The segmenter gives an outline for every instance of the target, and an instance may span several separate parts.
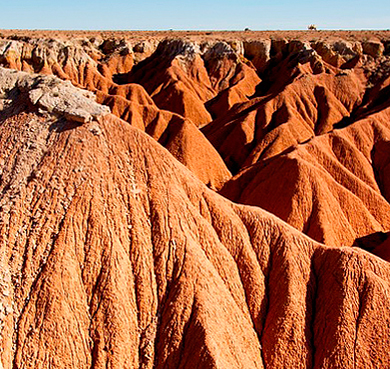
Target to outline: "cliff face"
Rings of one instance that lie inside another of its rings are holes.
[[[389,119],[385,46],[365,45],[358,40],[353,44],[259,40],[225,41],[179,40],[130,44],[122,40],[69,41],[21,38],[4,41],[2,65],[31,73],[0,69],[0,236],[0,357],[3,368],[389,368],[390,317],[388,248],[389,214],[388,162]],[[222,187],[221,194],[250,206],[236,204],[212,190]],[[41,70],[36,66],[38,51],[43,59]],[[237,174],[231,179],[228,167]]]

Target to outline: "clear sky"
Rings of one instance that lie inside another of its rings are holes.
[[[62,0],[0,0],[0,29],[28,29],[111,30],[164,30],[168,29],[181,30],[242,30],[247,27],[253,30],[267,30],[306,29],[308,24],[314,23],[321,29],[390,29],[390,0],[334,0],[322,1],[297,0],[293,1],[281,0],[193,0],[161,0],[157,1],[145,0],[134,1],[118,0]]]

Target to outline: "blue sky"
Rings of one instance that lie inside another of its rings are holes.
[[[145,0],[134,1],[116,0],[62,0],[0,0],[0,29],[81,29],[102,30],[106,29],[119,30],[164,30],[168,29],[181,30],[213,30],[241,30],[247,27],[254,30],[265,30],[306,29],[307,24],[316,23],[320,29],[390,29],[390,0],[376,0],[366,1],[356,0],[338,1],[334,0],[322,1],[297,0],[293,1],[281,0],[241,0],[209,0],[182,1],[176,0],[155,1]]]

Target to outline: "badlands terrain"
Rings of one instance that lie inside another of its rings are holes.
[[[222,368],[390,368],[390,44],[390,31],[232,32],[114,32],[2,30],[0,40],[0,368],[78,368]]]

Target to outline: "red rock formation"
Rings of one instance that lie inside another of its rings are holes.
[[[206,103],[207,108],[214,118],[224,114],[237,103],[248,101],[250,96],[254,95],[256,87],[261,81],[257,74],[255,69],[250,63],[246,62],[244,56],[233,50],[232,45],[222,42],[216,43],[204,53],[203,57],[213,88],[217,91],[217,95],[211,100]],[[233,45],[233,47],[239,48],[238,45]]]
[[[372,111],[374,105],[379,104],[387,99],[390,64],[388,56],[382,57],[384,46],[379,42],[368,42],[348,41],[340,39],[331,41],[317,40],[307,41],[298,39],[294,40],[279,39],[268,43],[264,40],[249,41],[245,43],[247,57],[254,62],[263,79],[262,83],[257,86],[257,93],[250,100],[239,103],[202,129],[206,136],[218,150],[230,169],[234,172],[287,150],[296,144],[304,142],[316,135],[320,135],[353,121],[365,111]],[[380,105],[377,110],[384,108]]]
[[[132,101],[133,90],[140,91],[135,83],[143,85],[147,92],[142,91],[142,100],[148,100],[152,97],[157,106],[190,119],[199,127],[211,121],[211,115],[218,118],[202,130],[221,154],[231,170],[236,171],[260,160],[277,154],[297,143],[303,142],[315,135],[330,132],[337,123],[348,117],[361,104],[365,89],[366,79],[363,75],[361,65],[365,59],[373,60],[362,43],[340,40],[331,42],[290,40],[234,42],[197,42],[175,39],[161,42],[154,53],[148,57],[153,49],[146,53],[142,62],[135,56],[145,49],[142,43],[132,45],[124,39],[109,38],[103,41],[90,38],[75,42],[30,40],[4,41],[1,62],[8,67],[52,73],[103,96],[101,102],[107,101],[115,112],[127,111],[119,117],[140,114],[131,110],[119,96]],[[262,84],[251,62],[247,61],[245,56],[251,59],[265,79]],[[248,99],[255,93],[257,85],[260,97]],[[110,98],[99,93],[115,96]],[[112,107],[117,103],[121,106],[117,108]],[[138,63],[133,67],[134,59]]]
[[[390,113],[388,93],[390,67],[386,41],[339,38],[286,37],[248,39],[253,36],[232,35],[221,41],[212,34],[161,42],[148,38],[87,35],[82,39],[35,39],[19,36],[0,40],[0,64],[6,67],[60,77],[30,75],[0,69],[0,367],[11,368],[382,368],[390,367],[389,289],[390,279],[389,254],[389,167]],[[205,132],[232,170],[239,172],[220,192],[235,201],[257,206],[236,205],[204,185],[218,190],[231,176]]]
[[[389,231],[390,227],[389,184],[387,178],[389,165],[388,145],[390,134],[390,110],[388,109],[355,123],[346,128],[314,138],[307,143],[295,147],[288,153],[280,155],[250,167],[242,171],[223,188],[222,193],[234,201],[259,206],[272,212],[312,238],[330,245],[340,244],[351,245],[359,238],[377,232]]]
[[[52,79],[41,79],[39,87],[34,83],[37,77],[2,72],[2,91],[6,94],[0,127],[1,173],[1,309],[1,360],[4,367],[49,368],[101,368],[105,367],[174,368],[229,368],[388,367],[390,337],[388,324],[390,268],[389,264],[359,249],[326,247],[311,240],[272,215],[258,208],[235,205],[207,188],[153,139],[102,109],[73,88],[66,105],[61,97],[70,87]],[[57,108],[55,115],[50,112],[52,101]],[[57,90],[49,90],[55,81]],[[82,124],[79,117],[88,117]]]
[[[176,114],[166,111],[158,109],[141,86],[135,84],[125,85],[131,93],[127,93],[128,99],[124,98],[117,94],[113,95],[107,95],[97,91],[96,95],[99,102],[111,107],[112,113],[128,122],[133,126],[142,130],[158,141],[170,151],[178,160],[189,168],[200,179],[212,189],[219,190],[226,181],[231,178],[231,174],[217,151],[191,121],[187,120]]]
[[[253,98],[249,101],[237,105],[223,116],[204,127],[202,131],[210,141],[218,150],[230,169],[236,172],[242,168],[267,158],[278,154],[298,143],[306,141],[314,136],[331,131],[343,118],[348,117],[361,102],[365,91],[365,87],[361,80],[360,74],[333,71],[329,68],[329,73],[313,74],[313,69],[308,63],[312,62],[314,58],[301,59],[294,54],[294,63],[298,61],[298,66],[291,68],[291,60],[277,65],[276,76],[280,76],[281,81],[276,80],[272,85],[266,96]]]
[[[127,81],[142,84],[160,108],[172,111],[192,120],[198,126],[205,125],[212,120],[210,112],[215,116],[232,107],[235,103],[248,100],[247,96],[254,94],[256,85],[261,82],[254,69],[244,64],[237,53],[227,43],[219,42],[210,45],[206,44],[199,45],[179,39],[177,40],[167,40],[161,43],[153,55],[136,66],[128,76]],[[204,106],[207,102],[209,111]]]
[[[203,61],[194,44],[180,40],[169,40],[161,43],[155,53],[149,58],[140,63],[132,70],[131,74],[128,78],[128,82],[138,83],[144,86],[153,99],[160,108],[174,112],[190,119],[197,125],[205,124],[211,121],[211,117],[204,106],[205,102],[213,97],[214,93],[207,74]]]
[[[189,137],[195,130],[191,128],[192,123],[188,122],[184,123],[184,119],[167,111],[160,111],[143,87],[138,84],[131,84],[119,85],[113,81],[118,74],[125,74],[133,68],[133,55],[124,41],[110,39],[103,42],[100,46],[101,51],[97,50],[90,42],[84,41],[81,46],[76,43],[63,43],[53,40],[47,42],[36,39],[37,46],[34,48],[31,44],[18,41],[6,41],[0,63],[10,68],[18,69],[30,72],[34,71],[44,74],[54,74],[63,79],[72,81],[74,85],[88,89],[96,94],[99,102],[111,107],[113,113],[136,127],[144,130],[149,133],[158,141],[171,122],[176,122],[173,132],[178,129],[179,120],[184,125],[181,129],[182,135]],[[231,175],[217,152],[201,133],[197,131],[196,138],[192,137],[184,142],[177,139],[173,149],[172,143],[176,138],[170,139],[172,149],[177,158],[192,168],[195,174],[214,189],[219,189],[222,185]],[[197,157],[195,166],[194,157]],[[102,53],[108,55],[102,57]],[[191,148],[190,142],[194,143]],[[189,160],[190,155],[193,159]]]
[[[228,41],[177,39],[161,41],[159,45],[150,41],[136,42],[111,37],[104,40],[91,37],[72,41],[45,40],[17,37],[12,40],[3,40],[0,49],[0,62],[8,67],[55,74],[95,93],[99,102],[110,106],[114,114],[148,133],[166,147],[200,179],[214,189],[219,189],[231,175],[218,154],[194,125],[202,125],[214,116],[218,118],[203,128],[203,132],[219,152],[230,170],[237,172],[255,163],[260,163],[259,168],[264,167],[264,161],[287,151],[317,135],[321,135],[388,107],[389,66],[387,44],[372,40],[358,41],[350,39],[291,39]],[[335,221],[339,226],[324,231],[321,225],[305,232],[326,243],[353,243],[354,239],[366,236],[370,231],[388,231],[387,224],[383,219],[366,221],[367,214],[360,218],[365,223],[362,227],[357,219],[349,232],[343,228],[352,220],[335,217]],[[301,217],[299,207],[264,205],[301,230],[306,229],[307,215]],[[253,194],[245,200],[235,188],[230,196],[243,202],[260,204]],[[283,196],[292,204],[296,185],[291,185]],[[310,187],[319,180],[315,174],[313,180],[304,179]],[[264,79],[257,77],[254,67]],[[277,199],[269,198],[267,202],[271,203]],[[347,175],[343,183],[350,181]],[[385,173],[381,181],[386,182]]]

